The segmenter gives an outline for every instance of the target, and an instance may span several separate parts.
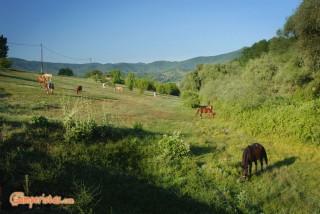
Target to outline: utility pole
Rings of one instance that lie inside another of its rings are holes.
[[[92,65],[92,61],[90,57],[91,70],[92,72],[93,68]]]
[[[40,44],[41,48],[41,73],[43,73],[43,50],[42,43]]]

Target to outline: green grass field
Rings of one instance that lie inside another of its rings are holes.
[[[35,80],[39,74],[35,73],[6,70],[0,70],[0,161],[0,184],[3,190],[2,205],[2,213],[20,213],[24,212],[37,213],[320,213],[320,158],[319,147],[314,144],[306,144],[286,136],[281,137],[273,134],[250,137],[241,128],[235,129],[234,122],[223,114],[222,104],[214,107],[218,114],[214,119],[195,117],[196,110],[184,107],[180,97],[161,96],[153,97],[152,91],[139,94],[137,90],[130,91],[125,87],[122,93],[115,92],[111,87],[104,89],[101,84],[89,79],[70,77],[54,76],[52,80],[55,85],[54,94],[47,94]],[[263,173],[254,174],[249,181],[242,181],[240,174],[240,165],[243,149],[254,141],[263,144],[268,154],[269,164],[268,169]],[[50,195],[76,199],[74,205],[35,205],[30,210],[27,205],[12,207],[9,202],[10,193],[20,191],[30,196]],[[169,159],[159,145],[159,141],[166,138],[162,135],[173,135],[174,131],[181,131],[179,139],[190,146],[190,153],[185,156]],[[78,84],[84,87],[81,95],[76,94],[75,89]],[[70,123],[72,117],[73,126],[68,129],[66,124]],[[80,127],[81,132],[73,127]]]

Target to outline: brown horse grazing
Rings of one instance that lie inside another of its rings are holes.
[[[213,112],[212,108],[205,107],[199,108],[198,108],[197,111],[196,115],[198,115],[199,111],[200,113],[200,118],[202,118],[202,114],[205,113],[209,114],[208,115],[209,118],[211,114],[212,118],[214,118],[214,115],[217,113]]]
[[[266,151],[264,147],[258,143],[254,143],[254,144],[248,146],[244,149],[243,153],[241,167],[242,165],[242,177],[245,178],[248,174],[248,165],[249,167],[249,176],[251,176],[252,161],[253,162],[255,163],[255,173],[257,173],[257,161],[260,160],[261,168],[262,173],[263,171],[263,159],[268,167],[268,160]]]
[[[80,84],[78,87],[77,85],[76,92],[78,94],[80,94],[82,91],[82,86]]]

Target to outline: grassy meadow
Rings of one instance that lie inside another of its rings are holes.
[[[48,94],[36,81],[38,73],[9,70],[0,70],[0,184],[3,190],[1,213],[320,213],[320,156],[318,143],[307,144],[287,135],[282,136],[269,130],[263,135],[255,135],[246,129],[245,123],[253,123],[259,119],[259,111],[254,118],[233,119],[221,103],[212,102],[217,114],[215,119],[195,117],[196,110],[185,106],[179,97],[161,95],[154,97],[152,91],[139,94],[138,90],[129,91],[125,86],[123,93],[115,92],[112,87],[102,88],[102,84],[90,79],[72,77],[54,76],[52,81],[55,85],[54,94]],[[248,181],[243,181],[240,175],[240,165],[243,148],[254,142],[260,142],[268,153],[269,165],[265,172],[261,173],[258,165],[258,175],[254,174]],[[35,205],[30,210],[26,204],[13,208],[9,202],[10,193],[20,191],[29,196],[49,195],[75,199],[75,205]],[[169,157],[164,155],[166,151],[159,145],[162,139],[171,139],[189,146],[190,152],[186,155],[175,154]],[[77,96],[75,89],[77,85],[83,85],[83,92]]]

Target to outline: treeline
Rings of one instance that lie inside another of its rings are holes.
[[[134,88],[136,88],[140,90],[138,91],[142,94],[146,91],[151,91],[156,92],[159,94],[166,94],[170,95],[179,96],[180,94],[180,90],[177,85],[177,84],[172,82],[164,83],[152,80],[153,79],[147,78],[138,78],[135,73],[131,72],[129,72],[125,75],[121,70],[115,70],[104,73],[98,70],[93,70],[86,73],[85,73],[84,77],[87,78],[93,78],[94,80],[109,84],[115,86],[115,84],[125,84],[131,92]],[[106,75],[110,75],[110,80],[106,80]]]
[[[277,31],[277,36],[269,40],[262,40],[243,50],[242,56],[231,62],[206,65],[198,65],[192,72],[187,74],[184,78],[181,85],[181,91],[187,105],[193,106],[201,102],[206,102],[206,100],[221,100],[227,102],[235,103],[242,108],[254,108],[260,106],[266,102],[272,102],[282,98],[292,98],[305,101],[319,98],[320,90],[320,12],[316,9],[320,7],[320,2],[316,0],[304,0],[294,14],[288,18],[283,28]]]

